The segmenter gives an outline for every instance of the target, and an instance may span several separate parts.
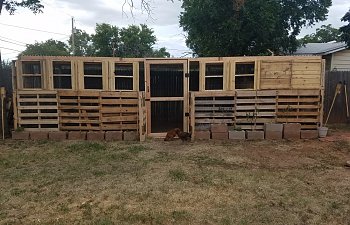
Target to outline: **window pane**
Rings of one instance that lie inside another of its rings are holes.
[[[53,74],[64,74],[71,75],[71,63],[69,62],[53,62]]]
[[[210,78],[206,78],[205,83],[205,89],[208,90],[222,90],[223,88],[223,78],[221,77],[208,77]]]
[[[96,77],[85,77],[84,80],[84,88],[87,89],[103,89],[102,80],[102,78]]]
[[[141,62],[139,64],[139,90],[141,91],[145,91],[145,79],[144,68],[144,64],[145,63]]]
[[[236,75],[247,74],[254,74],[255,64],[256,63],[237,63],[236,66]]]
[[[189,83],[189,87],[190,91],[199,91],[199,62],[190,62],[190,72]]]
[[[151,97],[183,97],[184,93],[184,77],[183,64],[152,64],[150,67],[150,87]]]
[[[72,87],[71,81],[71,77],[69,76],[54,76],[54,88],[57,89],[71,89]]]
[[[114,72],[116,76],[131,76],[132,78],[133,74],[133,64],[115,64],[115,72]]]
[[[41,74],[41,67],[40,62],[22,62],[22,69],[23,74]]]
[[[101,75],[102,77],[102,63],[84,63],[84,75]]]
[[[24,77],[23,78],[23,88],[41,88],[41,76],[26,76]]]
[[[238,89],[254,89],[254,76],[240,76],[242,77],[236,76],[235,79],[235,88]]]
[[[216,64],[212,63],[214,64],[206,64],[206,72],[205,76],[222,76],[223,74],[223,63],[214,63]]]
[[[119,77],[115,78],[115,85],[116,83],[115,89],[118,90],[133,90],[133,78],[117,78]]]

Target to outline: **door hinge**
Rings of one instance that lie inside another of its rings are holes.
[[[188,78],[190,77],[190,73],[185,73],[185,77]]]
[[[185,112],[185,117],[189,117],[190,115],[191,114],[187,112],[186,114]]]

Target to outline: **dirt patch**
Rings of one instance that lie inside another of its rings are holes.
[[[60,142],[25,142],[8,140],[0,143],[0,224],[224,224],[350,224],[350,169],[344,167],[344,163],[350,160],[350,143],[345,140],[331,142],[311,141],[266,141],[226,142],[210,141],[183,143],[181,141],[165,142],[159,140],[148,140],[143,143],[124,142],[104,143],[78,142],[74,141]]]

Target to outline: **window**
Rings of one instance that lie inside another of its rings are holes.
[[[205,89],[208,90],[223,90],[223,63],[209,63],[211,64],[206,64],[205,81]]]
[[[23,88],[42,88],[42,81],[41,62],[39,61],[33,61],[31,62],[22,62],[22,74],[23,84]]]
[[[72,87],[72,82],[71,63],[69,62],[53,62],[53,76],[54,88],[57,89],[71,89]]]
[[[235,89],[254,89],[254,85],[255,69],[255,63],[253,62],[245,62],[243,63],[236,63],[235,74]]]
[[[103,89],[102,69],[102,63],[98,62],[97,63],[93,62],[86,62],[88,63],[84,63],[84,88],[87,89]]]
[[[199,91],[199,62],[193,61],[195,62],[190,62],[190,69],[189,86],[189,90],[192,91]]]
[[[115,90],[133,90],[133,64],[131,63],[127,64],[123,63],[116,63],[115,66],[115,72],[114,70],[115,78]]]

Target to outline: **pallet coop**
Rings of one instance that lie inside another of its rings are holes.
[[[122,140],[143,140],[148,136],[162,138],[169,129],[180,128],[185,131],[192,132],[195,139],[225,139],[230,137],[229,131],[262,131],[270,124],[298,124],[296,128],[306,133],[315,131],[322,123],[323,116],[324,62],[320,57],[284,57],[280,56],[256,57],[229,57],[174,59],[71,57],[23,56],[13,63],[13,90],[15,130],[22,130],[22,138],[27,138],[31,132],[32,139],[43,137],[52,139],[67,138]]]

